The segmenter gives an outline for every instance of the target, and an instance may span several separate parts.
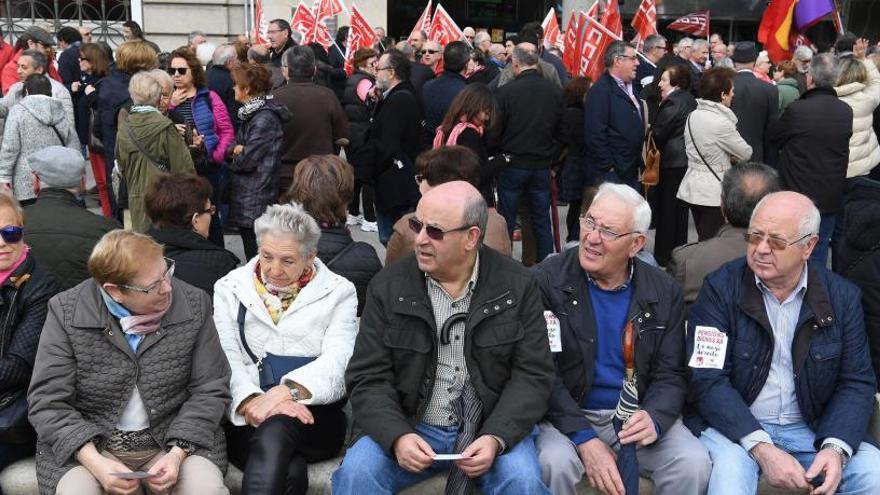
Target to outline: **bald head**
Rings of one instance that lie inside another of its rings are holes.
[[[478,190],[470,183],[463,181],[451,181],[433,187],[423,195],[419,204],[426,202],[437,205],[453,214],[455,218],[460,219],[463,225],[471,225],[479,227],[481,234],[485,232],[488,214],[487,206],[484,199]]]
[[[758,203],[753,212],[750,224],[750,229],[758,217],[771,217],[778,220],[782,225],[796,226],[797,230],[791,229],[790,235],[798,237],[818,233],[821,219],[820,213],[812,200],[803,194],[791,191],[781,191],[766,195]]]

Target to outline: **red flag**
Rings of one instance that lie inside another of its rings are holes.
[[[815,52],[816,51],[815,47],[811,41],[807,37],[802,34],[798,34],[792,43],[795,48],[800,46],[804,46],[810,49]]]
[[[354,55],[357,50],[364,47],[372,47],[376,41],[375,31],[357,9],[356,5],[352,4],[351,9],[350,24],[350,28],[347,40],[347,48],[344,67],[349,76],[353,73],[354,69],[353,62]]]
[[[325,49],[329,49],[333,42],[328,29],[324,21],[328,18],[342,12],[344,7],[339,0],[314,0],[312,11],[314,22],[311,29],[304,39],[304,44],[315,42],[321,44]]]
[[[544,41],[545,47],[550,48],[555,46],[564,50],[564,45],[559,24],[557,20],[555,11],[552,7],[548,12],[542,24],[542,26],[544,33]]]
[[[432,7],[431,0],[428,0],[427,4],[425,9],[417,21],[412,31],[407,39],[411,39],[413,36],[418,35],[422,32],[429,33],[432,22]]]
[[[328,18],[335,16],[345,11],[345,7],[341,0],[315,0],[313,10],[317,21],[323,21]]]
[[[463,36],[461,29],[457,25],[451,17],[442,6],[438,4],[435,10],[428,38],[431,40],[436,41],[442,46],[444,46],[451,42],[462,40]]]
[[[639,47],[643,43],[646,38],[657,33],[656,25],[657,21],[657,16],[655,0],[642,0],[638,10],[634,16],[631,25],[638,33],[637,37]]]
[[[578,50],[577,52],[579,28],[578,27],[576,13],[572,12],[564,35],[563,62],[569,74],[576,74],[578,67]]]
[[[268,46],[270,43],[268,37],[268,21],[265,17],[262,5],[262,0],[256,0],[255,11],[255,17],[253,37],[255,43]]]
[[[792,33],[797,31],[794,25],[794,11],[798,0],[778,0],[770,3],[763,15],[759,26],[757,38],[764,46],[770,58],[774,63],[791,58],[790,45]]]
[[[602,15],[601,20],[602,25],[620,38],[622,38],[623,31],[621,15],[619,9],[618,0],[608,0],[605,10]]]
[[[596,19],[598,12],[598,0],[596,0],[587,12],[580,11],[578,15],[577,26],[577,40],[574,58],[572,60],[573,67],[572,74],[580,74],[580,69],[583,46],[584,32],[587,25],[587,18]]]
[[[689,14],[676,20],[667,27],[669,29],[688,33],[698,37],[708,37],[709,33],[709,11],[703,11],[695,13]],[[771,2],[771,9],[773,4],[778,2]]]
[[[304,43],[307,43],[307,38],[314,28],[315,19],[311,10],[300,1],[290,22],[291,29],[298,32],[302,35]]]
[[[603,57],[608,45],[615,40],[611,35],[610,30],[604,29],[600,23],[593,18],[588,16],[586,20],[582,42],[580,61],[579,74],[589,78],[593,81],[597,81],[605,69]]]

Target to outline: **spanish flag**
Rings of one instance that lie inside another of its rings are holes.
[[[799,0],[772,0],[763,15],[758,32],[758,41],[762,43],[770,58],[774,63],[791,58],[790,47],[790,40],[792,31],[797,29],[794,25],[794,12]]]

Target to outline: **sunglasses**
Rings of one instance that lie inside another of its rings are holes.
[[[762,240],[766,239],[767,243],[771,250],[778,251],[784,250],[789,246],[796,244],[810,237],[815,234],[807,234],[796,240],[790,242],[782,238],[774,236],[752,232],[748,232],[744,234],[744,236],[746,242],[751,245],[756,245],[760,244]]]
[[[423,50],[423,53],[431,54],[435,54],[439,53],[439,50],[434,50],[427,49]]]
[[[434,240],[441,241],[444,239],[445,234],[449,233],[469,230],[474,225],[467,225],[452,229],[446,230],[445,231],[437,227],[424,224],[423,222],[414,217],[411,217],[408,222],[409,227],[413,233],[418,234],[424,229],[429,238]]]
[[[17,243],[21,241],[23,237],[23,228],[19,226],[7,226],[0,229],[0,236],[6,244],[13,244]]]
[[[179,68],[169,67],[167,71],[169,75],[174,76],[175,74],[180,75],[186,75],[188,70],[188,67],[183,67]]]

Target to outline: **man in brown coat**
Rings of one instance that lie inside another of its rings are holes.
[[[715,237],[707,240],[678,247],[673,252],[667,270],[682,286],[687,307],[694,303],[702,286],[705,276],[727,263],[746,254],[746,243],[744,238],[755,206],[766,195],[780,190],[777,172],[766,165],[755,162],[739,164],[727,171],[722,181],[721,208],[726,221]]]
[[[286,191],[292,182],[294,167],[301,160],[312,155],[336,154],[336,146],[346,145],[348,141],[349,127],[346,115],[334,92],[328,88],[315,84],[313,80],[316,70],[315,56],[311,48],[304,46],[294,46],[286,51],[283,58],[282,71],[287,81],[286,85],[273,92],[274,98],[288,108],[292,118],[284,125],[284,141],[282,149],[282,164],[280,172],[280,192]]]

